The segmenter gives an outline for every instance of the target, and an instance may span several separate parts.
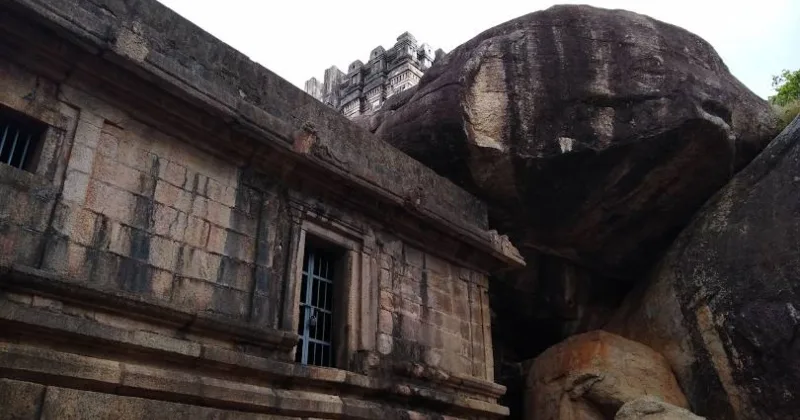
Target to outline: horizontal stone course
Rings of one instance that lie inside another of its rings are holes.
[[[215,420],[219,419],[232,420],[300,420],[299,418],[216,409],[192,405],[147,399],[54,387],[48,387],[41,409],[42,417],[50,419],[72,418],[106,420],[118,419],[122,417],[132,420],[140,420],[162,418],[169,418],[175,420]]]
[[[90,283],[84,281],[82,277],[55,275],[52,271],[39,270],[18,266],[11,268],[0,265],[0,275],[4,277],[3,287],[9,289],[51,295],[64,295],[74,302],[81,302],[87,306],[126,316],[132,314],[147,315],[147,319],[163,322],[169,325],[182,325],[190,331],[212,331],[216,336],[234,334],[254,343],[261,343],[265,346],[284,345],[293,345],[296,341],[296,336],[289,332],[277,331],[263,325],[251,325],[230,317],[222,318],[208,312],[193,310],[184,306],[165,303],[147,295],[138,295],[125,290],[107,286],[97,279]],[[161,272],[154,270],[153,278],[163,276]],[[48,321],[57,322],[57,318],[49,317]],[[84,312],[75,315],[85,319]],[[50,324],[52,329],[61,324]]]
[[[308,380],[321,383],[343,383],[364,388],[382,389],[382,381],[340,370],[298,366],[245,355],[240,352],[173,339],[151,332],[138,332],[132,335],[120,329],[134,326],[130,323],[98,325],[93,326],[90,320],[56,315],[39,316],[37,307],[26,310],[6,304],[0,312],[0,319],[51,328],[57,327],[60,334],[78,334],[84,339],[100,339],[118,343],[123,346],[135,346],[174,354],[175,357],[188,357],[237,365],[241,368],[254,369],[263,377],[292,376],[299,380]],[[148,367],[134,362],[120,362],[20,344],[5,343],[0,338],[0,367],[26,370],[35,374],[45,374],[43,378],[61,376],[163,392],[183,394],[196,392],[193,385],[199,379],[197,370],[179,371]],[[304,400],[332,401],[331,397],[313,393],[277,390],[204,377],[204,396],[213,400],[219,398],[232,402],[259,401],[264,392],[281,399],[286,398]],[[460,409],[472,410],[477,401],[467,397],[447,398]],[[488,413],[502,413],[504,409],[495,405]],[[317,408],[308,411],[321,413],[327,411]],[[274,407],[288,408],[281,403]],[[444,394],[434,398],[444,398]]]

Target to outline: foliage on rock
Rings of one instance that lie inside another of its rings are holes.
[[[772,86],[776,90],[776,94],[770,97],[769,99],[771,103],[781,106],[785,106],[793,102],[800,100],[800,69],[795,71],[783,70],[780,75],[773,76]]]
[[[783,70],[780,75],[773,76],[773,81],[772,85],[776,92],[776,94],[770,97],[769,101],[773,104],[780,119],[780,128],[788,126],[800,113],[800,69],[792,72],[788,70]]]

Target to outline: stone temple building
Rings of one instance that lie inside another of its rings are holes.
[[[424,73],[444,52],[440,49],[433,53],[428,43],[419,44],[412,34],[405,32],[398,37],[395,45],[389,51],[380,46],[372,50],[366,65],[359,59],[350,64],[346,74],[333,65],[325,71],[323,81],[312,78],[305,82],[305,91],[313,97],[334,108],[349,118],[371,113],[380,108],[386,99],[417,84]]]
[[[486,205],[428,168],[352,124],[347,119],[153,0],[6,0],[0,8],[0,419],[295,419],[306,418],[411,419],[500,418],[509,412],[496,401],[505,391],[494,379],[488,287],[491,273],[525,264],[506,238],[488,230]],[[352,69],[359,86],[373,86],[368,74]],[[404,37],[405,54],[414,54],[410,37]]]

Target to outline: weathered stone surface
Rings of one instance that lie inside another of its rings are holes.
[[[796,119],[746,168],[710,200],[672,246],[648,284],[628,298],[610,326],[614,331],[647,344],[663,353],[670,362],[696,413],[716,419],[747,418],[796,419],[800,409],[798,386],[800,378],[798,334],[800,299],[796,274],[800,268],[800,260],[795,251],[800,230],[800,207],[798,183],[800,179],[800,119]]]
[[[704,418],[695,415],[686,409],[669,404],[651,396],[648,396],[625,403],[615,415],[614,420],[703,420]]]
[[[222,410],[192,405],[181,404],[147,399],[127,397],[122,396],[54,387],[49,387],[45,395],[41,415],[42,419],[83,419],[108,420],[124,418],[130,420],[142,420],[162,418],[168,418],[176,420],[296,420],[299,418]]]
[[[367,125],[382,138],[490,202],[490,214],[498,228],[511,234],[516,245],[563,257],[610,276],[631,279],[646,270],[698,207],[759,151],[775,133],[775,119],[768,104],[734,78],[709,43],[682,29],[635,13],[582,6],[557,6],[495,26],[454,50],[427,72],[414,92],[388,102]]]
[[[507,239],[488,229],[485,204],[455,184],[368,133],[153,0],[14,0],[0,3],[0,120],[13,111],[41,121],[44,134],[36,149],[38,168],[0,170],[0,378],[23,379],[49,387],[33,408],[21,399],[21,411],[45,418],[251,418],[250,412],[313,418],[503,418],[509,411],[495,402],[506,388],[494,383],[487,272],[524,263]],[[298,306],[310,249],[322,245],[331,254],[325,264],[333,281],[323,300],[333,304],[332,314],[321,326],[331,332],[332,354],[321,368],[294,363],[299,331],[310,329]],[[408,375],[395,367],[407,364],[419,367],[420,376]]]
[[[625,403],[646,395],[656,396],[677,406],[687,407],[687,402],[664,357],[647,346],[607,332],[598,330],[572,337],[550,348],[533,360],[527,373],[525,418],[538,420],[559,419],[601,419],[612,418],[615,412]]]
[[[0,378],[0,419],[7,420],[39,420],[38,412],[45,390],[44,386],[38,384]]]

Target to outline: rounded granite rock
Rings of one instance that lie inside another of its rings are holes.
[[[532,13],[487,30],[442,58],[424,75],[417,88],[391,99],[373,116],[360,122],[380,137],[489,202],[494,227],[510,235],[516,246],[558,256],[613,278],[634,279],[649,268],[699,206],[757,154],[776,133],[776,119],[770,106],[733,77],[714,49],[700,37],[680,28],[633,12],[569,5]]]

